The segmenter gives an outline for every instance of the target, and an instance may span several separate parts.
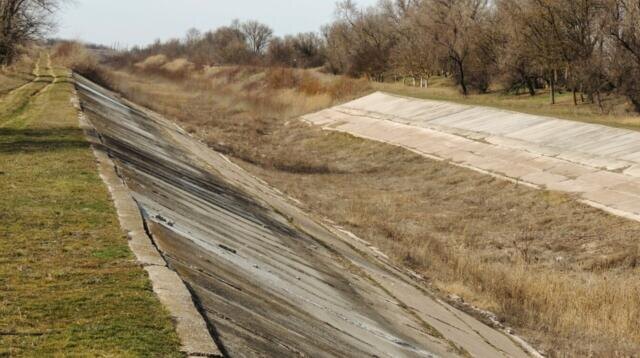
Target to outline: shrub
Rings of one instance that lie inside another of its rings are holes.
[[[174,60],[165,64],[161,67],[162,71],[166,74],[172,77],[178,78],[182,78],[186,77],[195,70],[195,65],[191,62],[183,58],[178,59]]]
[[[295,73],[293,69],[287,68],[269,68],[265,75],[265,82],[267,87],[274,89],[278,89],[293,88],[297,87],[298,83],[298,78]]]
[[[150,56],[143,61],[136,63],[135,67],[143,71],[149,71],[158,70],[164,65],[168,62],[168,58],[162,54]]]
[[[306,94],[311,95],[315,95],[320,94],[326,92],[326,88],[321,84],[320,80],[307,72],[302,72],[297,85],[298,89]]]
[[[220,70],[221,69],[217,66],[211,66],[205,65],[202,70],[203,75],[207,78],[212,78],[216,76],[216,75]]]
[[[333,99],[342,100],[352,98],[356,96],[366,92],[369,88],[369,83],[365,80],[356,80],[344,77],[340,77],[339,79],[335,81],[328,87],[327,92]]]
[[[58,44],[53,48],[52,55],[52,60],[58,64],[71,69],[76,72],[86,76],[90,76],[98,70],[99,65],[96,56],[88,50],[85,46],[78,42],[65,41]]]
[[[326,93],[327,89],[317,77],[305,71],[299,71],[289,68],[271,68],[267,70],[265,77],[265,81],[268,88],[275,89],[293,89],[309,95],[316,95]]]

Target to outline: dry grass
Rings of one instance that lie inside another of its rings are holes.
[[[56,45],[52,50],[51,56],[53,61],[60,66],[71,69],[77,72],[86,74],[95,72],[98,68],[98,60],[92,53],[81,44],[77,42],[63,42]]]
[[[337,133],[327,133],[296,120],[296,116],[346,100],[370,90],[365,83],[308,72],[305,76],[317,77],[322,89],[316,93],[316,83],[288,70],[230,67],[212,69],[187,81],[174,81],[161,77],[114,71],[104,81],[133,100],[169,116],[217,150],[228,154],[244,167],[305,204],[308,211],[327,217],[380,247],[396,262],[420,272],[443,294],[457,294],[467,301],[496,313],[552,356],[631,356],[640,350],[640,293],[638,236],[640,223],[618,218],[579,203],[568,195],[534,190],[440,162],[436,162],[398,148]],[[310,94],[300,88],[315,88]]]
[[[176,59],[165,64],[160,68],[164,71],[169,75],[176,77],[186,77],[195,70],[195,65],[191,62],[183,58],[179,58],[181,59]]]
[[[133,66],[137,71],[149,74],[156,74],[175,79],[185,79],[191,76],[196,69],[196,65],[184,58],[180,58],[172,60],[161,54],[147,57],[145,60],[137,63]]]
[[[140,62],[135,64],[135,67],[143,71],[148,70],[156,70],[160,68],[168,62],[168,58],[164,55],[160,54],[159,55],[149,56],[144,60]]]
[[[0,67],[0,95],[4,95],[21,86],[33,80],[35,76],[33,75],[34,62],[29,53],[25,53],[11,66]]]

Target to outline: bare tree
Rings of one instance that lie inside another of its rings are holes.
[[[538,81],[541,76],[538,64],[535,60],[537,56],[532,46],[527,43],[526,36],[522,28],[522,21],[517,15],[521,12],[520,5],[517,1],[505,0],[497,2],[497,14],[501,32],[504,38],[504,45],[502,49],[500,64],[501,79],[505,91],[509,92],[513,91],[517,93],[524,87],[531,96],[535,96],[538,85]]]
[[[351,63],[352,58],[351,51],[349,44],[350,40],[353,37],[349,25],[343,22],[334,22],[336,23],[322,27],[322,33],[326,47],[326,66],[329,71],[335,74],[353,74],[350,70],[352,68]]]
[[[248,43],[251,50],[256,54],[262,54],[266,48],[273,34],[273,30],[268,26],[253,20],[241,24],[241,30],[245,37]]]
[[[391,67],[390,55],[396,40],[396,35],[393,30],[390,19],[381,8],[371,7],[364,10],[358,9],[353,1],[346,0],[339,3],[336,12],[339,19],[330,31],[328,40],[334,45],[340,47],[340,52],[348,57],[348,67],[347,72],[352,75],[360,76],[364,75],[375,80],[382,80],[385,73],[389,71]]]
[[[443,47],[451,64],[456,81],[460,86],[463,94],[467,95],[469,91],[469,75],[468,71],[476,43],[478,34],[482,29],[481,25],[487,13],[488,5],[488,0],[428,0],[423,3],[422,16],[422,25],[435,43]],[[483,58],[476,58],[475,61],[483,61]]]
[[[640,2],[631,0],[609,0],[608,4],[608,23],[609,33],[614,42],[613,59],[611,66],[613,80],[615,81],[621,93],[625,95],[633,104],[636,110],[640,112]]]
[[[270,41],[267,54],[268,63],[272,65],[306,68],[317,67],[324,65],[325,61],[325,45],[322,39],[316,33],[304,33],[294,36],[286,36],[283,38],[276,37]]]
[[[210,44],[213,54],[213,62],[219,64],[242,64],[247,62],[250,56],[250,49],[247,47],[246,36],[239,28],[239,24],[235,23],[229,26],[219,28],[214,32],[206,36]]]
[[[306,68],[323,66],[325,59],[325,45],[321,37],[320,37],[315,33],[302,33],[293,37],[293,47],[295,51],[295,62],[297,66]]]
[[[17,53],[18,46],[26,42],[40,37],[50,30],[54,24],[53,15],[57,9],[60,1],[56,0],[0,0],[0,63],[5,64],[10,64],[14,59]]]
[[[269,45],[267,53],[267,59],[268,63],[272,66],[281,66],[296,67],[295,54],[295,50],[290,36],[283,38],[275,37],[277,38],[272,39]]]
[[[524,41],[530,48],[530,54],[538,66],[543,69],[544,77],[549,84],[551,91],[551,104],[555,103],[556,86],[558,81],[558,71],[566,65],[566,57],[564,53],[563,43],[562,28],[559,12],[560,2],[553,0],[522,0],[520,1],[513,1],[511,9],[511,15],[518,23],[522,24]]]
[[[203,35],[202,35],[201,31],[196,28],[190,28],[187,32],[185,38],[185,44],[188,46],[192,46],[199,42],[202,38]]]
[[[418,83],[416,79],[420,78],[419,87],[428,87],[429,78],[441,69],[441,60],[444,56],[440,47],[433,42],[429,33],[425,32],[424,27],[420,26],[419,19],[416,13],[409,13],[406,2],[401,2],[399,5],[403,15],[408,17],[404,20],[396,21],[396,30],[398,34],[398,41],[392,51],[391,60],[396,73],[400,75],[403,79],[407,76],[411,78],[414,85]]]

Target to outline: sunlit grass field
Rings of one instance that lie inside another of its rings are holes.
[[[127,245],[127,239],[121,230],[107,189],[98,175],[94,157],[78,125],[77,112],[70,102],[73,87],[68,70],[47,67],[43,56],[39,61],[42,65],[31,78],[25,77],[23,82],[0,98],[0,356],[180,356],[178,339],[171,319],[154,294],[145,271],[137,264]]]

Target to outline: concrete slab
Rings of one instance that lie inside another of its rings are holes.
[[[590,200],[601,204],[607,206],[613,207],[622,210],[626,207],[628,203],[634,203],[632,202],[640,203],[637,197],[630,194],[616,191],[608,189],[601,189],[601,190],[589,192],[585,193],[583,196],[586,200]],[[636,211],[632,213],[637,214]]]
[[[640,200],[640,181],[630,181],[617,185],[611,186],[608,188],[615,191],[627,193],[635,196],[638,197],[639,202]]]
[[[640,140],[640,134],[621,129],[525,114],[492,108],[468,106],[438,101],[426,101],[381,93],[376,93],[340,107],[354,112],[359,112],[372,118],[389,120],[420,127],[427,125],[440,127],[436,129],[461,135],[465,132],[469,133],[466,138],[491,138],[492,142],[509,146],[510,141],[521,148],[527,146],[522,143],[530,143],[528,149],[543,155],[567,155],[566,159],[598,168],[606,167],[610,170],[620,169],[621,156],[634,154],[640,149],[637,144]],[[568,152],[576,152],[569,156]],[[634,161],[640,163],[640,158]]]
[[[547,184],[545,189],[556,191],[561,191],[571,193],[585,193],[605,189],[597,184],[577,179],[569,179],[569,180]]]
[[[522,177],[522,180],[536,184],[545,187],[553,186],[568,180],[566,176],[559,175],[546,172],[538,172]]]
[[[596,172],[597,170],[592,168],[573,164],[561,161],[546,170],[549,173],[561,175],[569,178],[574,179],[587,174]]]
[[[626,175],[617,173],[605,171],[596,171],[596,172],[585,174],[578,177],[578,179],[588,182],[596,184],[603,187],[611,187],[626,183],[633,180]]]

